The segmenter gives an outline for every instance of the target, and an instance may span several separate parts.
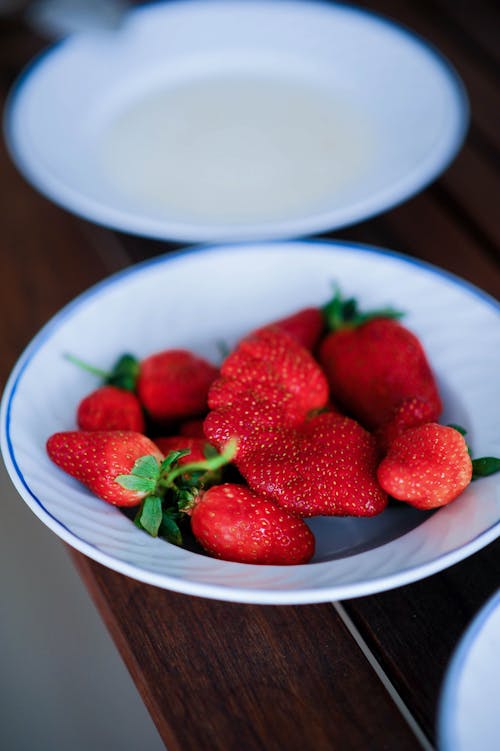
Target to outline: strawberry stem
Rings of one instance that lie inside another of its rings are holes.
[[[140,365],[139,361],[132,354],[125,354],[120,356],[110,371],[106,371],[90,364],[71,354],[65,353],[65,358],[82,369],[99,377],[104,384],[111,385],[130,391],[134,391],[139,373]]]
[[[141,504],[134,521],[136,525],[154,537],[162,536],[177,546],[182,543],[182,536],[178,521],[183,512],[189,515],[202,489],[207,485],[219,481],[216,471],[231,462],[236,454],[238,443],[232,438],[226,445],[222,453],[210,456],[203,460],[180,465],[177,461],[190,453],[190,449],[182,449],[170,452],[161,463],[152,455],[141,456],[135,462],[130,474],[117,476],[115,480],[121,487],[144,494]]]
[[[500,458],[492,457],[483,457],[472,460],[473,471],[472,480],[475,480],[495,473],[500,471]]]
[[[405,314],[389,306],[362,313],[359,311],[357,302],[355,298],[350,298],[344,299],[338,285],[335,285],[333,298],[323,306],[322,311],[327,326],[330,331],[335,331],[346,328],[355,328],[375,318],[386,318],[399,319]]]
[[[173,487],[175,481],[179,476],[199,472],[205,473],[214,471],[228,464],[234,459],[237,449],[237,440],[231,440],[227,444],[222,453],[206,459],[177,466],[165,474],[160,480],[160,484],[166,488]]]
[[[89,364],[77,357],[69,353],[65,353],[64,358],[81,369],[82,369],[105,380],[110,377],[111,374],[108,372],[93,366]]]

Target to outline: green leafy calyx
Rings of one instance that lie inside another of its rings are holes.
[[[112,385],[130,391],[134,391],[136,386],[138,375],[139,377],[140,363],[132,354],[125,354],[120,356],[110,371],[103,370],[92,365],[71,354],[67,353],[64,358],[82,369],[100,378],[103,384],[108,385]]]
[[[322,308],[322,310],[327,326],[329,330],[334,331],[346,328],[355,328],[367,322],[376,318],[387,318],[398,319],[405,315],[401,312],[389,306],[366,312],[361,312],[358,307],[358,304],[355,298],[350,298],[344,299],[339,287],[335,285],[333,298]]]
[[[152,455],[146,455],[138,458],[129,474],[118,475],[115,480],[121,487],[144,495],[134,520],[136,525],[154,537],[160,536],[175,544],[182,544],[182,536],[179,523],[182,514],[189,513],[201,491],[205,488],[220,481],[220,473],[223,467],[232,461],[236,453],[237,447],[236,441],[230,441],[221,454],[211,447],[205,453],[209,455],[202,461],[180,464],[179,460],[190,453],[189,449],[172,450],[161,463]]]

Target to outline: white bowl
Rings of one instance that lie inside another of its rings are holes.
[[[461,145],[468,122],[468,106],[462,84],[447,62],[421,39],[388,20],[353,7],[319,2],[282,2],[195,0],[188,2],[156,3],[131,11],[119,31],[74,35],[39,58],[18,81],[6,110],[6,141],[15,162],[31,183],[60,205],[93,221],[141,235],[186,241],[260,240],[297,237],[353,223],[391,207],[420,190],[445,168]]]
[[[206,247],[155,259],[113,276],[84,293],[55,316],[32,341],[16,365],[4,393],[1,412],[2,450],[9,474],[20,493],[36,515],[61,538],[90,557],[129,576],[164,588],[218,599],[262,603],[303,603],[336,600],[372,593],[414,581],[456,563],[496,538],[500,531],[500,483],[498,474],[473,483],[455,502],[431,515],[400,504],[373,518],[317,518],[309,521],[317,537],[317,554],[311,564],[291,567],[259,566],[219,561],[154,539],[136,528],[119,510],[94,497],[87,489],[54,466],[45,453],[46,438],[56,431],[73,429],[76,404],[97,385],[94,377],[79,370],[62,357],[68,350],[99,366],[108,367],[121,352],[130,351],[141,357],[163,348],[185,346],[215,361],[219,358],[217,343],[221,339],[231,345],[252,328],[308,305],[322,304],[330,297],[332,281],[338,282],[346,293],[356,296],[364,308],[389,303],[408,312],[405,323],[421,337],[441,384],[446,409],[443,420],[465,426],[475,455],[500,455],[498,383],[500,352],[499,307],[490,297],[451,275],[396,254],[347,243],[273,243],[253,245]]]

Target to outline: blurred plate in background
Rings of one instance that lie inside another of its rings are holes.
[[[11,154],[21,171],[39,190],[69,210],[101,224],[145,236],[186,241],[240,240],[293,237],[340,227],[385,210],[417,192],[444,169],[462,144],[468,118],[467,102],[461,82],[444,59],[414,35],[387,20],[352,7],[317,2],[225,2],[194,0],[185,2],[157,3],[130,11],[118,30],[75,34],[35,61],[16,85],[6,112],[6,135]]]
[[[440,751],[496,751],[500,746],[500,733],[498,719],[500,687],[500,589],[483,607],[471,623],[461,640],[449,666],[442,692],[439,720]]]

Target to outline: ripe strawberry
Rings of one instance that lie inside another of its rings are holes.
[[[311,418],[310,414],[327,405],[326,383],[319,368],[307,351],[285,333],[271,327],[258,332],[242,342],[223,364],[220,378],[215,381],[209,393],[209,404],[212,409],[205,421],[205,432],[211,443],[222,449],[231,437],[238,439],[238,451],[235,458],[236,465],[254,491],[276,502],[293,513],[308,516],[325,514],[366,516],[380,513],[388,501],[376,480],[377,453],[374,438],[356,422],[333,412],[324,413]]]
[[[149,356],[141,362],[137,386],[137,394],[142,404],[153,419],[160,421],[188,418],[206,412],[209,387],[218,374],[218,370],[208,362],[186,350],[169,350]]]
[[[240,343],[222,365],[221,376],[211,385],[208,401],[212,411],[208,414],[204,425],[205,433],[212,444],[222,449],[230,438],[237,438],[242,451],[246,440],[258,430],[270,430],[277,426],[288,427],[300,425],[308,415],[324,407],[328,398],[328,386],[320,368],[307,351],[287,334],[274,328],[266,328],[254,333]]]
[[[386,492],[395,498],[421,509],[430,509],[445,505],[459,496],[471,481],[473,468],[467,445],[463,436],[454,428],[433,423],[429,423],[406,431],[391,444],[387,455],[379,466],[377,474],[379,482]]]
[[[187,464],[193,462],[202,461],[206,458],[206,449],[212,449],[206,438],[192,438],[181,436],[171,436],[167,437],[154,438],[154,442],[161,452],[166,456],[173,451],[185,450],[190,452],[178,459],[178,464]]]
[[[293,397],[294,405],[289,408],[301,411],[304,417],[310,412],[323,408],[328,400],[328,385],[321,370],[308,351],[287,334],[275,328],[269,327],[256,332],[242,341],[224,362],[221,368],[221,375],[226,380],[215,382],[209,393],[209,406],[213,409],[227,403],[240,391],[260,389],[261,394],[267,389],[273,389],[273,399],[278,390]],[[266,397],[262,394],[261,401]]]
[[[350,320],[325,337],[320,347],[319,358],[328,380],[333,398],[348,412],[370,429],[376,429],[391,420],[395,411],[406,399],[417,398],[428,403],[430,419],[436,421],[443,409],[435,380],[421,344],[415,335],[392,318],[374,317],[357,325]]]
[[[153,420],[161,422],[194,417],[203,414],[207,411],[207,398],[209,387],[218,374],[217,368],[188,350],[180,349],[172,349],[153,354],[139,362],[134,356],[127,354],[120,357],[109,373],[89,365],[71,355],[67,357],[70,361],[102,378],[106,384],[136,392],[140,402]]]
[[[147,494],[145,490],[127,489],[121,486],[115,481],[118,476],[131,473],[137,460],[144,456],[150,456],[161,463],[163,455],[156,445],[146,436],[130,431],[68,431],[54,434],[48,439],[46,449],[51,460],[66,472],[87,486],[95,495],[112,504],[119,506],[137,506]]]
[[[332,515],[373,516],[383,511],[387,504],[387,496],[377,483],[376,474],[378,456],[375,440],[368,432],[352,419],[333,413],[323,413],[305,422],[299,427],[288,428],[278,426],[263,430],[257,430],[241,446],[235,461],[238,468],[252,489],[264,497],[271,499],[290,512],[302,516]]]
[[[85,397],[80,403],[77,410],[77,423],[80,430],[90,431],[103,430],[129,430],[144,434],[145,429],[144,418],[141,406],[136,396],[129,391],[112,386],[102,386]]]
[[[435,417],[435,408],[427,402],[416,397],[404,400],[394,412],[393,417],[376,431],[376,436],[377,442],[383,454],[385,454],[395,439],[411,428],[416,427],[434,421]]]
[[[191,526],[194,536],[211,555],[225,560],[245,563],[279,565],[290,565],[307,563],[314,555],[314,537],[305,523],[277,506],[276,504],[257,495],[243,485],[225,484],[212,487],[201,495],[191,511]]]
[[[203,426],[203,419],[193,419],[182,422],[179,428],[180,435],[188,437],[199,438],[204,438],[205,436]]]
[[[320,308],[308,307],[300,310],[293,314],[268,324],[265,328],[271,327],[277,328],[286,333],[294,339],[305,348],[312,351],[316,346],[321,336],[325,325],[325,321]],[[258,329],[256,334],[263,329]]]

